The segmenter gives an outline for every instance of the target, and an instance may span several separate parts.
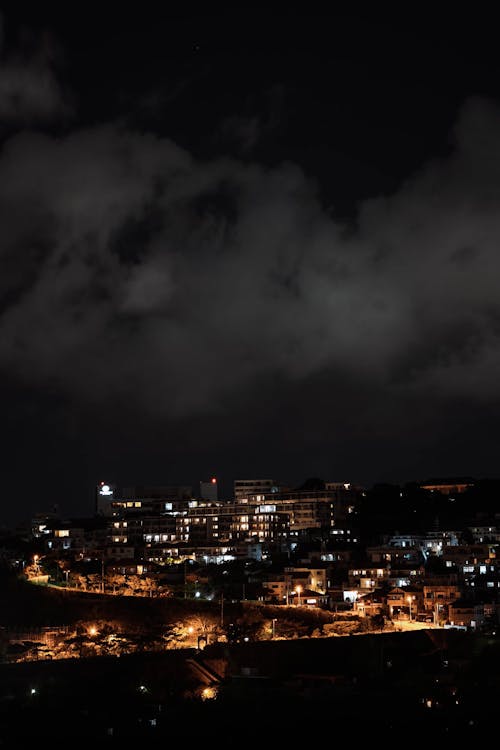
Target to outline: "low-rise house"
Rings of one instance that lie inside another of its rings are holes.
[[[485,525],[479,525],[469,526],[468,529],[471,534],[475,544],[490,543],[500,544],[500,527],[496,525],[489,524]]]
[[[362,616],[371,616],[385,614],[387,611],[386,597],[379,592],[372,592],[360,593],[353,605],[353,610]]]
[[[433,614],[436,622],[448,619],[448,609],[449,605],[460,598],[462,594],[461,586],[449,578],[435,576],[434,578],[426,580],[423,587],[423,605],[425,612]]]
[[[450,625],[457,626],[465,626],[470,629],[475,630],[481,630],[490,611],[489,607],[483,603],[478,603],[465,599],[459,599],[449,604],[448,611],[448,620]]]
[[[422,611],[424,607],[423,603],[424,599],[422,589],[413,587],[395,587],[388,592],[386,596],[386,601],[389,613],[391,619],[405,615],[411,620],[417,618],[418,613]]]
[[[383,545],[369,546],[366,550],[366,554],[368,561],[385,565],[396,565],[398,566],[411,564],[416,565],[423,563],[425,558],[418,546],[405,546],[388,544]]]
[[[349,588],[372,591],[376,588],[380,586],[382,582],[388,578],[390,569],[386,566],[382,567],[369,567],[362,566],[348,569],[348,577],[347,584]]]
[[[464,565],[486,564],[491,560],[496,558],[496,545],[487,543],[481,544],[473,544],[450,546],[443,549],[442,557],[444,561],[449,561],[457,566]]]

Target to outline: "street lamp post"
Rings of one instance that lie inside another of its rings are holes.
[[[407,599],[407,600],[409,604],[409,620],[411,623],[412,619],[412,596],[408,596]]]
[[[275,637],[275,629],[276,619],[278,618],[272,618],[272,639],[276,638]]]
[[[439,605],[436,601],[434,608],[433,615],[434,625],[437,626],[439,625]]]
[[[297,598],[298,596],[297,602],[297,606],[301,606],[301,600],[300,596],[302,589],[303,588],[299,585],[297,585],[296,588]]]

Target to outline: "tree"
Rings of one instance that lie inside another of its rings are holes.
[[[126,586],[126,580],[124,575],[116,573],[111,573],[106,576],[105,581],[107,589],[111,589],[113,594],[118,594],[123,592]]]
[[[77,574],[75,577],[77,584],[78,588],[80,588],[85,591],[89,588],[88,587],[87,575]]]

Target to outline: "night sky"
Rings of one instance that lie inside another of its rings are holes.
[[[362,483],[418,481],[433,476],[499,477],[500,357],[500,68],[495,26],[486,19],[364,15],[273,15],[257,9],[210,16],[163,14],[154,5],[104,10],[69,4],[67,10],[23,9],[22,3],[2,17],[0,44],[0,372],[3,431],[1,526],[57,504],[63,514],[91,515],[94,484],[193,484],[216,474],[223,498],[230,495],[233,478],[270,477],[296,485],[311,476]]]

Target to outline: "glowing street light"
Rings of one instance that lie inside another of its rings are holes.
[[[213,686],[208,687],[204,688],[201,694],[202,700],[212,700],[217,698],[217,687]]]
[[[300,606],[301,606],[301,600],[300,595],[302,591],[302,587],[299,585],[297,585],[295,590],[298,598],[297,601],[297,605]]]
[[[409,604],[409,620],[411,623],[412,619],[412,599],[416,598],[413,596],[409,596],[408,595],[407,600]]]

